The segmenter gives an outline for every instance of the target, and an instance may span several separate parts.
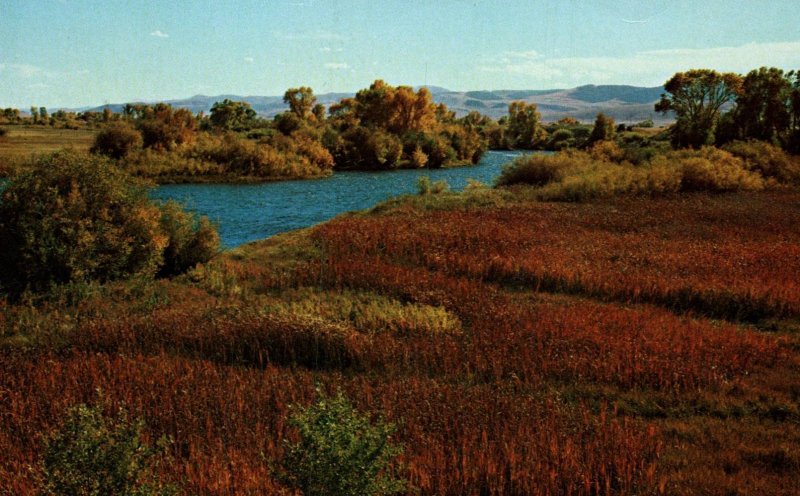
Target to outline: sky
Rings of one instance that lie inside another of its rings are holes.
[[[288,87],[311,86],[316,93],[353,92],[380,78],[393,85],[434,85],[456,90],[539,89],[568,88],[586,84],[662,85],[674,72],[700,67],[743,73],[763,65],[800,70],[800,33],[797,0],[670,0],[526,0],[79,0],[0,0],[0,107],[78,107],[114,103],[176,99],[196,95],[281,95]]]

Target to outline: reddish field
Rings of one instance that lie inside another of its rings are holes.
[[[247,247],[220,258],[204,272],[145,288],[119,287],[67,309],[6,307],[0,316],[3,341],[0,371],[0,494],[32,494],[43,435],[57,426],[68,406],[93,400],[100,388],[110,411],[122,403],[145,420],[151,437],[172,436],[172,457],[163,473],[180,481],[188,494],[279,494],[282,490],[270,476],[269,463],[280,456],[283,439],[295,436],[286,424],[289,405],[312,402],[317,384],[330,391],[341,389],[359,409],[396,421],[405,475],[420,495],[796,494],[800,473],[800,193],[763,193],[560,204],[510,200],[496,207],[437,209],[406,202],[380,213],[343,217],[302,234]],[[298,306],[311,297],[311,311]]]

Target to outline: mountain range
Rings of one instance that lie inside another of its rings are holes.
[[[665,89],[661,87],[641,87],[622,85],[586,85],[569,89],[531,90],[456,91],[434,86],[428,86],[436,103],[444,103],[460,117],[473,110],[497,119],[507,114],[508,106],[511,101],[519,100],[536,103],[544,121],[551,122],[566,117],[572,117],[584,122],[592,122],[598,113],[602,112],[619,122],[633,123],[651,119],[658,125],[672,122],[672,116],[664,116],[654,111],[654,106]],[[202,111],[208,113],[214,103],[226,99],[248,102],[261,117],[272,117],[288,108],[281,96],[244,96],[224,94],[215,96],[197,95],[188,98],[165,101],[174,107],[186,108],[195,113]],[[328,93],[316,95],[318,102],[328,106],[344,98],[353,97],[354,93]],[[91,111],[101,111],[106,107],[120,113],[124,104],[109,104],[87,109]]]

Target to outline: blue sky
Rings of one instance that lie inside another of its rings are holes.
[[[541,1],[459,0],[254,0],[248,1],[162,0],[0,0],[0,107],[61,106],[74,107],[114,102],[184,98],[196,94],[280,95],[287,87],[308,85],[318,93],[358,90],[380,77],[391,84],[432,84],[456,90],[568,88],[584,84],[660,85],[674,72],[700,66],[741,73],[763,65],[800,69],[800,33],[797,1],[638,0],[616,1],[562,0]]]

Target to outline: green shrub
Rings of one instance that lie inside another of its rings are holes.
[[[417,181],[418,195],[427,195],[431,193],[431,182],[429,176],[420,176]]]
[[[198,219],[193,215],[183,210],[179,204],[170,201],[161,206],[161,216],[160,223],[162,231],[167,237],[169,241],[163,252],[163,262],[159,272],[160,276],[168,276],[182,273],[193,267],[210,259],[219,251],[220,240],[215,226],[205,217]]]
[[[299,438],[297,442],[286,442],[284,456],[278,469],[278,479],[291,488],[300,491],[305,496],[375,496],[396,494],[406,490],[406,483],[398,478],[392,461],[403,451],[390,440],[395,427],[380,420],[371,423],[369,416],[361,414],[353,408],[345,397],[340,394],[331,398],[321,394],[316,403],[308,407],[296,409],[289,421],[290,425],[298,430]]]
[[[120,410],[116,418],[110,419],[103,416],[100,407],[80,405],[70,410],[63,425],[46,439],[42,464],[42,488],[44,494],[55,495],[94,496],[148,496],[177,494],[175,486],[161,484],[155,476],[159,452],[159,448],[152,448],[142,441],[143,421],[131,420],[124,410]],[[159,447],[163,450],[165,444],[162,440]]]
[[[95,137],[91,152],[108,156],[115,159],[120,159],[128,155],[134,150],[141,147],[142,141],[141,134],[136,130],[124,123],[114,123],[97,133]]]
[[[550,134],[549,141],[549,148],[553,150],[560,150],[574,146],[575,138],[573,132],[566,128],[557,128]]]
[[[39,160],[30,171],[12,179],[11,184],[3,193],[0,205],[0,282],[5,289],[14,292],[26,289],[37,291],[48,289],[51,285],[83,280],[110,280],[143,273],[154,273],[161,261],[161,252],[169,240],[159,230],[160,211],[149,202],[145,188],[105,159],[71,152],[61,152]]]
[[[594,126],[589,137],[589,143],[594,143],[606,140],[610,140],[614,138],[615,132],[615,122],[613,118],[609,117],[602,113],[597,114]]]
[[[442,180],[431,182],[429,176],[419,176],[417,183],[418,192],[420,195],[439,194],[449,191],[449,184],[444,180]]]
[[[29,171],[13,178],[10,185],[2,194],[0,202],[0,286],[11,295],[18,295],[25,291],[42,292],[62,284],[95,281],[100,282],[137,276],[153,277],[163,264],[164,250],[171,246],[177,248],[170,253],[179,254],[189,248],[209,247],[215,241],[205,221],[196,222],[183,215],[179,220],[190,227],[163,229],[170,224],[163,221],[164,216],[177,220],[176,210],[170,207],[165,215],[148,197],[146,187],[103,157],[75,152],[60,152],[37,160]],[[206,250],[192,256],[199,261],[212,250]],[[174,273],[177,261],[171,260],[167,272]]]

